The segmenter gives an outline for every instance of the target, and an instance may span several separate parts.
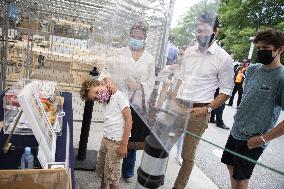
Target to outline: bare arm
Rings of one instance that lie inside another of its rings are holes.
[[[283,135],[284,133],[284,120],[280,123],[274,128],[270,131],[264,135],[263,136],[266,141],[270,141]]]
[[[170,85],[170,82],[168,82],[164,81],[162,85],[162,87],[157,103],[157,107],[161,108],[162,106],[162,105],[166,99],[166,94]]]
[[[128,142],[132,127],[132,120],[131,111],[129,107],[127,107],[123,109],[122,112],[125,122],[124,131],[122,139],[118,152],[121,156],[123,158],[125,158],[127,154],[127,148]]]
[[[174,95],[173,93],[175,99],[175,97],[176,97],[180,87],[182,83],[182,80],[180,79],[178,79],[177,83],[174,90]]]
[[[208,106],[210,106],[213,110],[217,108],[226,102],[230,97],[231,96],[221,93],[214,99],[215,100],[211,102]]]
[[[129,107],[127,107],[123,109],[122,112],[124,117],[125,123],[124,131],[123,136],[121,143],[122,144],[128,145],[126,144],[128,144],[128,140],[131,132],[132,126],[132,120],[131,111]]]
[[[228,100],[230,96],[228,95],[226,95],[221,93],[207,106],[210,106],[213,110],[217,108],[227,101]],[[191,113],[192,113],[194,117],[199,118],[205,117],[208,113],[208,107],[206,106],[204,107],[200,107],[192,108]]]
[[[264,142],[261,137],[262,136],[256,136],[253,137],[248,140],[247,145],[250,149],[258,147],[264,144],[265,142],[264,141],[266,141],[267,142],[279,137],[283,135],[284,133],[284,120],[275,127],[267,133],[263,135],[262,135]]]

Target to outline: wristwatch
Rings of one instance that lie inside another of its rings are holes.
[[[207,107],[207,112],[210,113],[211,113],[213,109],[209,106],[205,106]]]

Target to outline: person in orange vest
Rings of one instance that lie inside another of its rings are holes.
[[[238,96],[237,105],[238,107],[240,103],[242,98],[243,90],[243,82],[245,77],[245,73],[247,68],[249,64],[249,61],[246,59],[245,58],[242,62],[242,65],[237,67],[235,70],[235,75],[234,79],[235,85],[233,90],[232,95],[230,98],[228,105],[231,106],[233,105],[233,102],[235,94],[238,92]]]

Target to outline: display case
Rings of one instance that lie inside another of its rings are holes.
[[[63,111],[63,100],[60,95],[60,92],[56,88],[56,82],[51,81],[47,81],[31,80],[23,79],[18,81],[15,85],[6,92],[3,105],[4,111],[4,133],[8,135],[11,131],[15,121],[17,115],[20,111],[21,107],[17,98],[17,96],[27,84],[33,82],[40,101],[44,108],[45,114],[48,118],[50,124],[57,135],[61,135],[63,118],[65,114]],[[27,119],[25,114],[23,114],[20,119],[18,124],[15,129],[14,134],[21,135],[33,135],[31,127]]]

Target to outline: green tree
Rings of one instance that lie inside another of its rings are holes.
[[[218,5],[217,1],[213,1],[203,0],[189,8],[189,10],[183,15],[182,16],[178,23],[177,27],[172,29],[171,32],[171,36],[172,34],[175,38],[176,43],[179,47],[180,46],[188,45],[194,36],[193,35],[193,31],[196,17],[201,13],[210,11],[213,12],[217,12]]]
[[[176,39],[177,46],[188,45],[193,37],[192,33],[195,19],[198,14],[204,11],[208,11],[216,10],[219,14],[221,26],[218,38],[223,48],[234,53],[235,60],[240,60],[248,56],[250,45],[249,38],[255,35],[257,26],[261,30],[270,27],[284,31],[284,4],[283,0],[221,0],[220,3],[204,0],[189,8],[189,9],[180,19],[176,28],[171,29],[172,34]],[[258,23],[259,11],[262,6],[262,9],[259,21]]]
[[[220,4],[219,13],[222,26],[220,30],[219,38],[223,47],[227,50],[233,51],[235,59],[240,60],[248,56],[248,52],[250,47],[249,37],[255,36],[257,26],[261,30],[270,27],[280,29],[278,30],[284,31],[284,4],[283,0],[222,0]],[[259,11],[262,6],[262,10],[259,19]]]

